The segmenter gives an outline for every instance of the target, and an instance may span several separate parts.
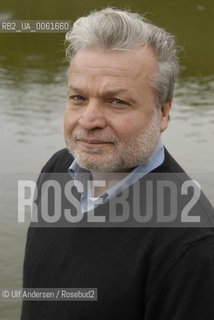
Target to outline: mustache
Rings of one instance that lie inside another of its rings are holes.
[[[104,135],[100,130],[89,131],[83,130],[76,130],[72,133],[71,138],[76,141],[88,138],[97,140],[101,140],[101,141],[115,144],[119,141],[118,140],[116,136],[109,133]]]

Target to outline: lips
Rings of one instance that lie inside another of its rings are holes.
[[[93,145],[94,144],[108,144],[113,142],[110,142],[101,140],[86,138],[84,139],[82,139],[78,140],[84,143],[91,144]]]

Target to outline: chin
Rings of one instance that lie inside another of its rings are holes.
[[[86,170],[94,172],[112,172],[116,171],[118,167],[114,157],[112,155],[111,159],[109,158],[107,158],[107,156],[103,154],[104,155],[89,155],[85,156],[81,155],[75,155],[75,159],[79,166]]]

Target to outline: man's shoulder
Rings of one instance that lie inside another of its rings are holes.
[[[43,174],[44,173],[61,172],[67,172],[69,167],[74,159],[73,158],[67,149],[68,148],[63,148],[65,149],[62,149],[53,154],[49,160],[47,162],[42,169]]]
[[[160,166],[153,170],[154,173],[185,173],[184,169],[183,169],[180,165],[172,156],[164,146],[164,160],[162,164]]]

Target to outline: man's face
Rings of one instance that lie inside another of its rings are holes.
[[[146,162],[156,147],[160,134],[166,128],[168,116],[163,108],[158,111],[155,105],[155,98],[151,83],[157,72],[157,60],[149,46],[136,50],[123,51],[85,50],[81,50],[76,54],[71,62],[68,75],[68,98],[64,120],[64,126],[65,140],[68,148],[80,166],[93,172],[101,171],[106,172],[123,171]]]

